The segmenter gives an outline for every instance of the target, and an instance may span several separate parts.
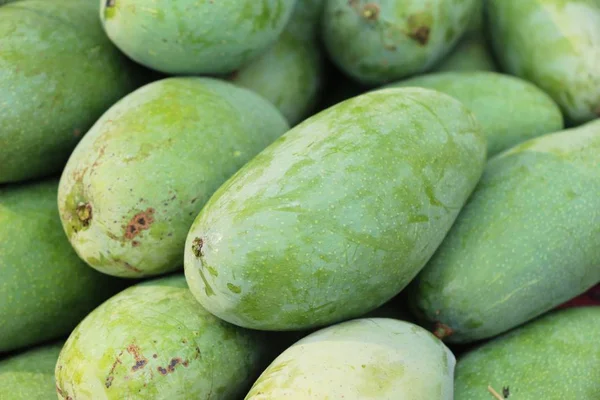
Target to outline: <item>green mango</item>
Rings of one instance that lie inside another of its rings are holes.
[[[558,131],[564,128],[564,123],[560,108],[547,94],[531,83],[515,77],[493,72],[463,71],[465,72],[450,72],[429,74],[413,78],[390,85],[396,87],[404,87],[415,86],[437,90],[454,97],[471,109],[480,122],[487,137],[487,152],[490,157],[519,143],[547,133]]]
[[[326,47],[332,60],[350,76],[362,83],[372,85],[381,84],[426,71],[432,67],[451,51],[466,30],[470,20],[478,10],[477,0],[434,0],[426,2],[421,0],[380,0],[376,1],[362,0],[331,0],[326,2],[324,10],[322,36]]]
[[[496,71],[497,67],[488,49],[487,44],[484,38],[477,34],[473,34],[464,36],[451,53],[432,69],[432,72],[461,71]]]
[[[101,0],[100,18],[107,35],[124,53],[137,62],[150,68],[169,74],[222,74],[231,73],[258,56],[277,40],[289,20],[297,0],[227,0],[211,1],[181,0],[154,0],[150,3],[146,0]]]
[[[252,90],[261,95],[275,105],[286,118],[291,125],[297,124],[313,111],[319,96],[322,82],[323,66],[322,56],[316,42],[303,40],[286,31],[280,37],[276,44],[264,54],[232,75],[229,80],[239,86]]]
[[[524,323],[584,292],[600,281],[600,237],[597,233],[600,222],[600,120],[577,127],[532,139],[496,156],[489,161],[481,181],[437,252],[412,284],[409,293],[411,306],[422,323],[432,327],[439,336],[452,343],[464,343],[492,337]]]
[[[309,40],[316,40],[320,32],[321,21],[325,0],[297,0],[291,17],[286,28],[286,30],[300,39]]]
[[[54,379],[54,371],[57,360],[63,344],[62,341],[27,350],[0,361],[0,398],[4,398],[14,400],[46,400],[56,398],[56,391]]]
[[[600,117],[600,0],[487,0],[487,17],[493,46],[500,63],[506,71],[533,82],[552,96],[572,123],[578,124]]]
[[[453,377],[456,360],[451,351],[438,339],[421,327],[407,322],[384,318],[364,318],[345,322],[322,329],[298,341],[278,356],[256,381],[244,400],[288,399],[293,400],[316,399],[336,399],[393,400],[403,399],[420,400],[453,400]]]
[[[92,267],[106,274],[128,278],[153,276],[181,268],[185,237],[195,217],[213,192],[242,165],[273,141],[288,130],[289,126],[279,111],[264,98],[248,90],[215,78],[175,77],[154,82],[139,89],[124,98],[105,113],[78,145],[64,169],[59,187],[58,204],[64,229],[78,255]]]
[[[103,275],[87,267],[74,252],[62,230],[56,203],[58,180],[52,179],[26,184],[3,185],[0,191],[0,353],[26,347],[67,335],[91,310],[112,295],[125,287],[128,282]]]
[[[263,333],[239,328],[218,319],[200,307],[188,289],[183,275],[179,274],[138,284],[114,296],[88,315],[68,338],[56,364],[56,386],[63,399],[92,400],[187,399],[238,399],[246,392],[265,364],[268,346]]]
[[[104,111],[116,101],[137,87],[140,81],[141,71],[122,55],[106,37],[98,20],[98,2],[78,0],[22,0],[3,6],[0,10],[0,111],[0,183],[15,182],[53,175],[63,168],[71,152],[81,137]]]
[[[427,89],[404,88],[374,91],[340,103],[306,120],[289,131],[243,167],[217,190],[195,220],[187,237],[184,262],[186,276],[192,292],[207,310],[226,321],[248,328],[271,330],[291,330],[318,327],[362,315],[380,306],[401,291],[423,266],[442,240],[481,175],[485,159],[485,140],[479,124],[467,108],[450,96]]]
[[[600,398],[600,381],[599,377],[600,357],[600,307],[586,307],[550,313],[522,327],[495,339],[471,351],[459,359],[456,368],[455,391],[456,400],[485,400],[492,399],[487,386],[510,400],[531,400],[535,399],[554,400],[576,399],[581,400],[596,400]]]

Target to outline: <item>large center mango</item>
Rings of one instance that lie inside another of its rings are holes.
[[[308,119],[289,131],[247,164],[218,189],[197,217],[188,235],[185,251],[185,270],[190,289],[205,308],[222,319],[244,327],[269,330],[290,330],[321,326],[361,315],[379,306],[401,291],[426,263],[445,236],[482,173],[486,152],[486,142],[479,123],[466,107],[447,95],[427,89],[394,88],[371,92],[342,102]]]

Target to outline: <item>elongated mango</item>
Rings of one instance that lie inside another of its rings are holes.
[[[57,362],[55,371],[57,391],[62,399],[94,400],[123,400],[169,399],[178,400],[201,399],[240,399],[264,366],[268,352],[263,333],[245,330],[219,320],[200,307],[188,289],[183,275],[178,275],[152,280],[133,286],[114,296],[87,316],[67,340]]]
[[[269,102],[255,93],[227,82],[211,78],[175,77],[154,82],[141,88],[127,96],[108,110],[77,146],[62,174],[59,190],[58,201],[63,226],[75,250],[92,267],[107,274],[124,277],[139,277],[156,275],[182,268],[183,247],[188,230],[197,214],[213,192],[243,164],[290,128],[281,113]]]
[[[478,186],[439,249],[411,286],[410,295],[412,307],[423,323],[427,324],[448,342],[469,342],[495,336],[530,320],[574,297],[600,282],[600,159],[600,119],[575,128],[539,137],[521,144],[491,159]]]
[[[597,400],[600,396],[600,381],[599,377],[600,357],[600,307],[585,307],[551,313],[483,345],[460,358],[456,367],[455,390],[456,399],[465,400],[493,399],[489,393],[488,386],[508,399],[533,399],[556,400],[574,399],[581,400]]]
[[[485,139],[472,113],[461,103],[447,95],[426,89],[404,88],[375,91],[342,102],[306,120],[288,132],[243,167],[214,194],[192,225],[185,246],[185,273],[192,292],[205,308],[222,319],[244,327],[272,330],[285,330],[315,327],[359,316],[379,306],[401,291],[423,266],[438,246],[480,177],[485,159]]]
[[[544,134],[561,130],[564,126],[561,110],[551,97],[534,85],[524,80],[504,74],[489,72],[464,71],[466,72],[449,72],[424,75],[393,84],[389,86],[415,86],[437,90],[452,96],[459,100],[473,112],[482,126],[487,139],[487,146],[488,158],[519,143]]]
[[[572,123],[580,123],[599,117],[600,111],[600,1],[594,0],[487,0],[488,21],[492,43],[500,63],[506,71],[531,81],[550,94],[561,107]]]
[[[259,400],[282,399],[296,400],[317,399],[378,400],[410,399],[415,400],[452,400],[455,357],[443,343],[424,329],[414,324],[387,318],[365,318],[345,322],[325,328],[311,334],[292,345],[271,363],[255,383],[244,400]]]

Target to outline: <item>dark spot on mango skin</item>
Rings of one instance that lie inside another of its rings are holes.
[[[136,240],[132,241],[132,247],[137,247],[141,244],[140,243],[139,241],[134,241]]]
[[[373,3],[368,3],[363,7],[362,12],[362,17],[367,20],[372,21],[376,21],[378,18],[380,12],[380,8],[377,4]]]
[[[123,351],[121,351],[118,355],[113,363],[110,371],[105,380],[105,384],[106,388],[110,388],[114,379],[114,372],[117,366],[118,365],[122,363],[120,359],[123,353]]]
[[[142,270],[138,268],[133,266],[129,263],[125,261],[121,260],[114,260],[124,266],[127,269],[137,273],[142,273]]]
[[[92,219],[92,207],[90,203],[89,202],[87,203],[79,203],[76,208],[76,213],[83,226],[85,227],[89,226],[90,222]]]
[[[106,0],[106,7],[114,7],[115,5],[116,0]]]
[[[141,353],[139,347],[134,344],[132,344],[127,347],[127,352],[133,356],[135,360],[135,364],[132,366],[131,370],[134,372],[142,368],[146,365],[148,361],[147,360]]]
[[[192,250],[193,252],[196,257],[201,257],[203,256],[202,249],[204,242],[202,238],[195,238],[192,243]]]
[[[416,41],[421,45],[426,45],[429,39],[430,33],[430,28],[425,26],[422,26],[417,28],[408,34],[408,36],[412,39]]]
[[[436,322],[433,332],[433,334],[441,340],[450,336],[454,333],[453,329],[448,326],[447,325],[440,322]]]
[[[184,366],[184,367],[188,367],[189,363],[187,360],[185,361],[178,357],[176,357],[171,359],[171,360],[166,368],[160,366],[156,368],[160,374],[164,376],[175,371],[176,366],[180,364]]]
[[[124,235],[126,239],[133,239],[144,230],[148,230],[154,221],[154,216],[155,210],[152,208],[147,208],[146,210],[138,213],[129,221],[125,228],[125,233]]]
[[[507,399],[509,398],[510,394],[510,390],[508,386],[504,387],[503,388],[502,393],[504,398]]]

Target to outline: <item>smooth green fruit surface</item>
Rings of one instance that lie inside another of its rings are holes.
[[[14,182],[51,175],[60,171],[66,162],[70,153],[80,139],[102,113],[116,101],[136,87],[134,75],[139,72],[107,39],[98,20],[98,2],[75,0],[24,0],[2,6],[0,13],[0,183]]]
[[[18,185],[4,185],[0,189],[0,353],[29,346],[66,335],[96,306],[125,286],[126,282],[100,274],[86,266],[76,255],[62,231],[56,203],[58,180],[53,179],[34,183]]]
[[[327,0],[296,0],[296,4],[287,26],[285,29],[298,38],[306,40],[316,40],[320,32],[321,21],[325,2]]]
[[[558,131],[564,128],[563,119],[560,108],[547,94],[531,83],[518,78],[498,73],[488,72],[465,71],[463,72],[449,72],[424,75],[389,85],[402,87],[415,86],[437,90],[452,96],[459,100],[473,112],[482,126],[487,139],[488,158],[523,141],[548,133]]]
[[[434,0],[426,2],[421,0],[380,0],[376,1],[360,0],[330,0],[325,3],[322,34],[324,42],[331,57],[336,64],[349,75],[365,84],[380,84],[398,79],[427,70],[449,53],[467,28],[469,22],[478,9],[476,0]]]
[[[230,80],[237,85],[252,90],[261,95],[275,105],[286,118],[291,125],[295,125],[309,115],[316,104],[322,82],[323,60],[316,42],[299,39],[294,35],[286,31],[272,48],[260,57],[233,74]]]
[[[464,36],[453,51],[438,64],[431,70],[437,72],[456,71],[496,71],[497,68],[491,54],[483,37],[478,34],[472,34]]]
[[[175,275],[138,284],[114,296],[87,316],[71,335],[60,354],[56,367],[56,385],[63,398],[83,400],[160,399],[186,400],[191,399],[240,399],[260,372],[267,347],[262,333],[244,330],[217,319],[199,306],[188,289],[183,275]]]
[[[384,318],[365,318],[345,322],[322,329],[302,339],[283,352],[263,373],[246,396],[245,400],[289,399],[294,400],[316,399],[379,400],[411,399],[416,400],[453,400],[453,381],[455,358],[451,351],[438,339],[421,327],[407,322]]]
[[[100,18],[107,35],[122,51],[138,63],[162,72],[172,74],[223,74],[232,72],[258,56],[277,40],[288,21],[297,0],[230,0],[208,1],[182,0],[155,0],[150,3],[146,0],[101,0]]]
[[[4,399],[19,400],[47,400],[56,398],[56,391],[54,379],[54,370],[63,342],[59,342],[31,349],[19,354],[13,355],[6,359],[0,360],[0,398]]]
[[[457,400],[486,400],[492,398],[487,390],[488,384],[498,392],[508,393],[507,399],[522,400],[538,399],[551,400],[575,399],[580,400],[595,400],[600,398],[600,313],[600,307],[584,307],[551,313],[492,341],[472,351],[460,359],[456,367],[455,394]]]
[[[600,120],[579,127],[539,137],[521,144],[491,159],[478,186],[442,244],[412,285],[411,302],[420,319],[448,342],[468,342],[495,336],[546,312],[585,291],[600,281],[600,237],[598,231],[600,224]]]
[[[405,88],[374,91],[338,104],[306,120],[288,132],[243,167],[214,194],[192,225],[185,246],[185,271],[191,291],[205,308],[222,319],[244,327],[271,330],[288,330],[315,327],[362,315],[389,300],[407,285],[437,248],[480,176],[485,158],[485,139],[475,118],[461,103],[447,95],[426,89]]]
[[[490,34],[499,61],[505,70],[533,82],[552,96],[572,122],[579,123],[599,117],[600,111],[600,0],[488,0],[487,5]]]
[[[288,124],[274,106],[255,93],[227,82],[211,78],[165,78],[145,86],[127,96],[106,112],[79,144],[69,160],[61,178],[58,201],[64,228],[75,250],[90,266],[110,275],[126,277],[140,277],[160,274],[180,268],[186,235],[198,212],[214,191],[247,161],[288,130]]]

